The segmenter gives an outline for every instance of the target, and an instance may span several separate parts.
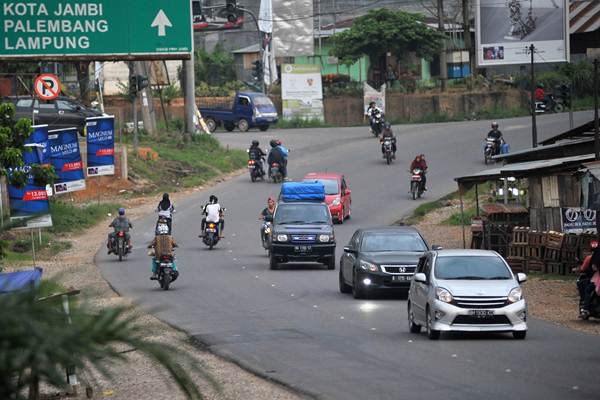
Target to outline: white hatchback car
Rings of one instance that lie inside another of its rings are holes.
[[[527,331],[527,307],[520,285],[527,279],[525,274],[519,273],[515,276],[504,259],[497,252],[484,250],[436,250],[425,253],[420,259],[410,287],[408,299],[408,318],[409,328],[412,333],[420,333],[421,327],[425,327],[429,338],[433,340],[438,339],[442,331],[486,332],[512,332],[514,339],[524,339]]]

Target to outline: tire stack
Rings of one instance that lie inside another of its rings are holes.
[[[508,255],[506,259],[511,268],[513,273],[526,272],[526,258],[528,247],[528,239],[529,227],[514,227],[512,234],[512,239],[508,247]]]

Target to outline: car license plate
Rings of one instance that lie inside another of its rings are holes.
[[[493,316],[494,315],[494,311],[492,310],[485,310],[475,309],[473,310],[469,310],[469,315],[473,316],[477,318],[489,318]]]
[[[400,275],[394,275],[396,276],[392,276],[392,281],[406,281],[410,280],[411,277],[410,276]]]
[[[302,253],[306,253],[312,251],[312,246],[300,245],[302,246],[295,246],[294,249],[297,252]]]

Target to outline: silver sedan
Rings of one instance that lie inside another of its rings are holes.
[[[410,287],[408,299],[408,319],[410,332],[417,333],[424,327],[430,339],[437,340],[442,331],[484,332],[512,332],[515,339],[524,339],[527,331],[527,305],[520,284],[526,281],[526,275],[522,273],[514,274],[504,259],[497,252],[482,250],[438,250],[427,252],[421,257]]]

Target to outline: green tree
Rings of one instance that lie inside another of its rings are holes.
[[[197,51],[195,55],[195,78],[197,84],[204,82],[211,86],[219,86],[231,81],[236,81],[236,74],[234,66],[234,60],[231,54],[225,51],[221,45],[217,45],[212,53],[210,53],[204,50]]]
[[[26,140],[30,135],[32,131],[32,123],[30,119],[26,118],[15,119],[15,106],[11,103],[0,103],[0,175],[7,175],[8,168],[17,168],[23,166],[23,151],[32,151],[24,146]],[[41,186],[52,183],[56,177],[53,166],[33,165],[31,170],[35,183]],[[23,186],[26,182],[27,177],[25,173],[21,171],[17,171],[10,175],[10,182],[16,186]]]
[[[156,361],[174,381],[180,390],[190,399],[202,399],[202,395],[190,374],[197,373],[219,390],[218,384],[198,363],[178,348],[176,343],[162,343],[146,339],[146,333],[137,316],[128,307],[115,307],[94,311],[75,302],[71,302],[70,323],[63,311],[60,297],[44,301],[38,301],[40,293],[38,288],[0,296],[0,320],[2,324],[0,331],[0,398],[10,400],[39,399],[39,388],[42,383],[58,388],[67,388],[65,370],[67,366],[75,368],[78,374],[98,372],[107,378],[111,377],[109,366],[116,362],[124,362],[126,357],[116,346],[133,349]]]
[[[384,59],[387,52],[391,52],[398,57],[402,57],[409,53],[414,53],[419,57],[430,60],[442,50],[445,35],[436,30],[430,28],[425,25],[423,15],[382,8],[369,11],[366,15],[357,18],[350,29],[336,34],[332,36],[332,53],[339,58],[341,62],[347,65],[355,64],[364,54],[369,57],[372,65],[378,68],[386,68]]]

